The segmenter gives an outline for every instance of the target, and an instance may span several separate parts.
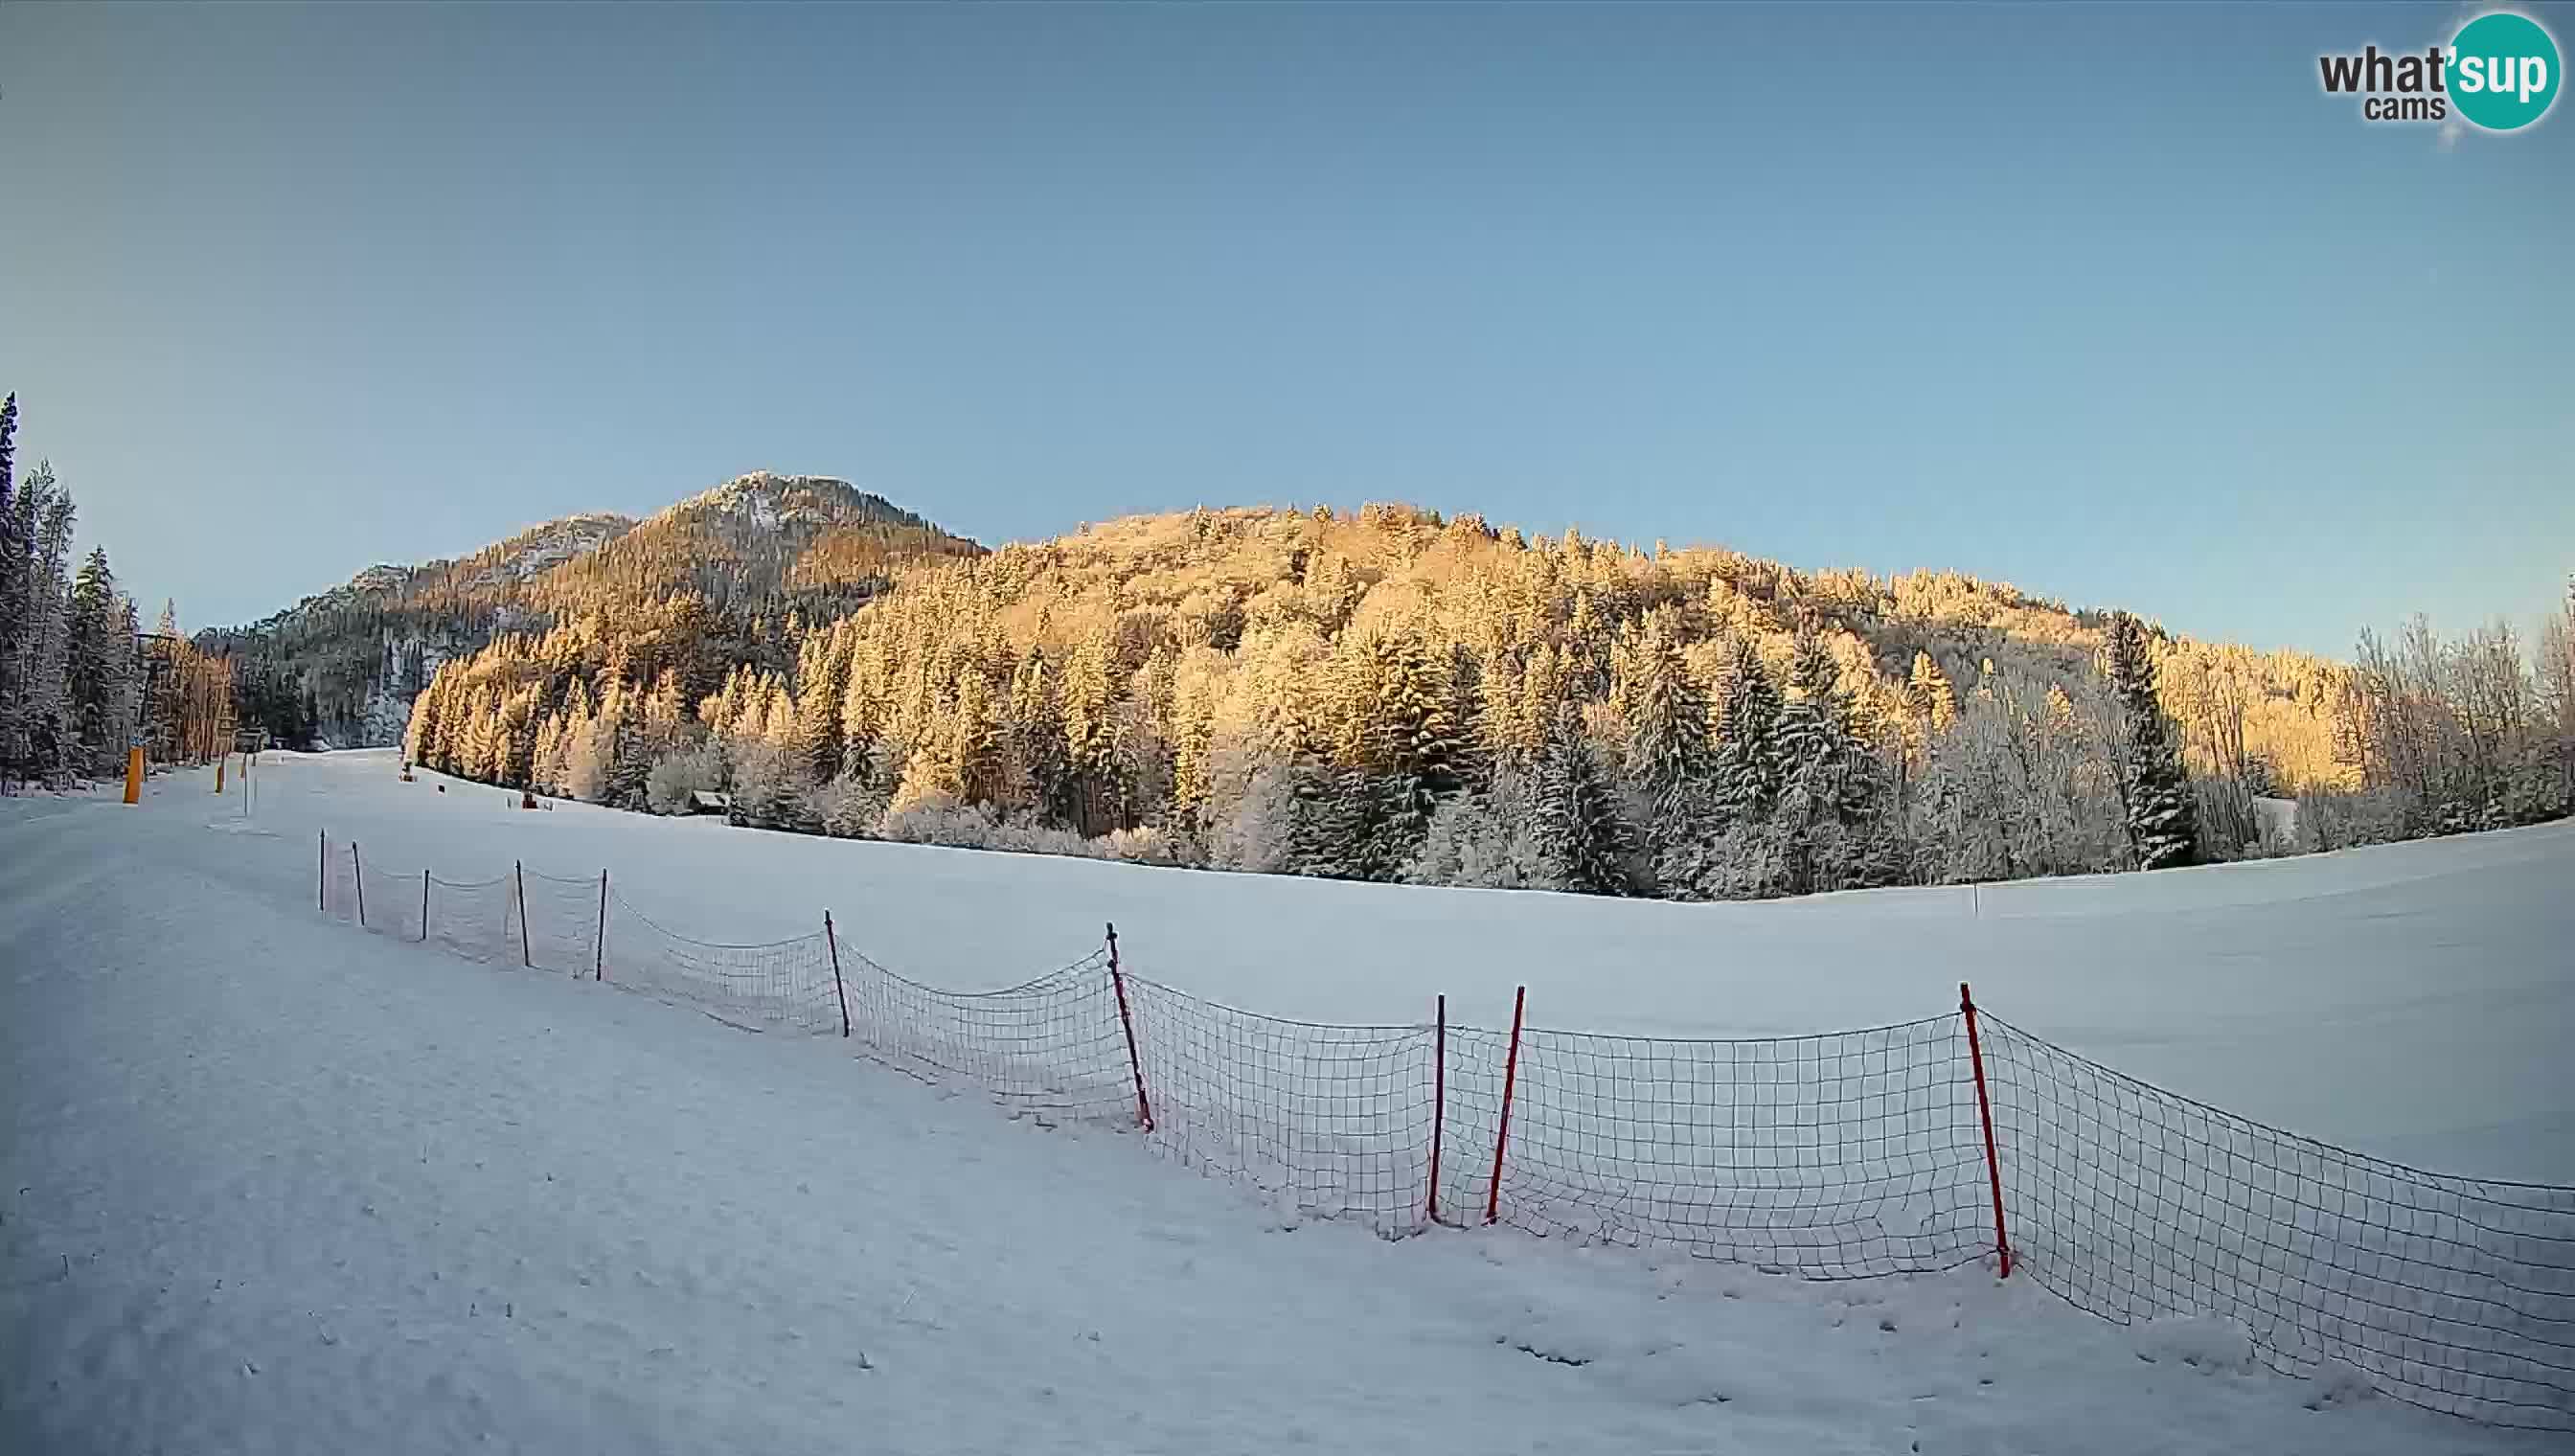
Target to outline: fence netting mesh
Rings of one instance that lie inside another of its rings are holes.
[[[1498,1202],[1498,1219],[1533,1233],[1668,1248],[1823,1279],[1952,1268],[1991,1248],[1990,1214],[1973,1087],[1958,1018],[1951,1016],[1868,1030],[1786,1038],[1689,1040],[1528,1029],[1522,1034]],[[1486,1159],[1463,1184],[1443,1178],[1442,1215],[1462,1221],[1484,1213],[1509,1045],[1508,1033],[1466,1028],[1449,1033],[1448,1134]]]
[[[2575,1429],[2575,1189],[2493,1182],[2426,1173],[2287,1134],[2120,1075],[1986,1014],[1979,1017],[2015,1266],[2080,1309],[2124,1323],[2172,1314],[2219,1314],[2244,1326],[2265,1362],[2286,1373],[2311,1374],[2330,1361],[2357,1368],[2380,1391],[2423,1406],[2498,1423]]]
[[[845,944],[841,946],[854,1038],[876,1058],[928,1077],[963,1080],[1018,1111],[1075,1119],[1132,1120],[1137,1099],[1105,950],[1016,986],[979,993],[937,988],[899,975]]]
[[[1354,1219],[1388,1234],[1416,1229],[1424,1220],[1432,1121],[1433,1032],[1426,1026],[1358,1026],[1314,1024],[1251,1013],[1189,995],[1132,974],[1127,980],[1139,1053],[1154,1120],[1151,1141],[1186,1165],[1244,1183],[1307,1213]]]
[[[604,888],[598,876],[569,878],[518,869],[486,880],[446,879],[422,869],[387,865],[367,856],[352,842],[326,839],[321,843],[321,909],[334,917],[393,938],[432,942],[461,957],[587,976],[596,974]]]
[[[327,841],[322,848],[324,871],[323,908],[334,916],[391,938],[420,940],[423,923],[423,875],[419,869],[400,870],[363,857],[357,845],[343,841]]]
[[[451,881],[432,877],[428,922],[430,941],[451,953],[470,959],[494,963],[522,964],[522,946],[517,929],[519,914],[515,879],[511,876],[475,881]]]
[[[514,871],[498,958],[505,961],[515,952],[529,968],[555,971],[581,977],[595,976],[600,971],[604,885],[598,876],[563,877],[522,868]]]
[[[840,1030],[841,1018],[826,938],[822,932],[764,943],[734,944],[701,941],[662,927],[612,891],[609,900],[614,931],[599,975],[625,988],[692,1002],[723,1020],[757,1029],[778,1028],[814,1032]]]
[[[661,926],[593,876],[562,877],[525,869],[470,882],[382,866],[339,841],[323,843],[320,894],[327,914],[485,962],[560,971],[694,1006],[748,1029],[850,1034],[854,1050],[923,1078],[975,1087],[1020,1115],[1138,1127],[1160,1153],[1309,1214],[1349,1219],[1390,1235],[1493,1220],[1538,1236],[1676,1250],[1821,1280],[1933,1271],[1992,1257],[1994,1212],[1966,1022],[1956,1014],[1863,1030],[1777,1038],[1681,1039],[1524,1028],[1512,1070],[1510,1032],[1471,1025],[1316,1025],[1212,1003],[1130,971],[1116,977],[1108,948],[1000,991],[950,991],[893,972],[853,945],[849,927],[756,944],[709,943]],[[2341,1364],[2392,1398],[2501,1425],[2575,1431],[2575,1189],[2434,1175],[2293,1136],[2113,1072],[1986,1014],[1980,1038],[2014,1268],[2078,1308],[2118,1322],[2206,1314],[2237,1321],[2271,1367],[2300,1376]]]

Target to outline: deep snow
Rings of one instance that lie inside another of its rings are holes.
[[[1280,881],[769,835],[578,808],[516,812],[495,789],[394,780],[390,754],[264,759],[254,818],[196,773],[159,778],[140,810],[105,799],[0,802],[0,934],[7,985],[0,1448],[51,1450],[763,1450],[2387,1451],[2548,1450],[2551,1437],[2496,1432],[2315,1383],[2249,1373],[2239,1331],[2204,1320],[2119,1329],[1975,1267],[1940,1276],[1812,1286],[1723,1265],[1447,1230],[1400,1242],[1287,1218],[1145,1155],[1133,1136],[1007,1120],[986,1102],[851,1059],[837,1041],[747,1034],[680,1007],[363,936],[311,912],[314,828],[465,879],[517,858],[570,874],[605,863],[657,920],[719,939],[808,931],[827,902],[871,954],[925,980],[996,985],[1082,954],[1109,918],[1152,973],[1185,988],[1288,1014],[1415,1019],[1431,988],[1499,1003],[1524,978],[1540,1021],[1690,1031],[1807,1030],[1938,1010],[1966,961],[1981,997],[2026,1026],[2245,1113],[2302,1124],[2237,1092],[2316,1112],[2301,1128],[2367,1146],[2374,1107],[2410,1105],[2415,1132],[2489,1128],[2496,1173],[2562,1174],[2569,1090],[2542,1058],[2567,1030],[2567,834],[2541,831],[2210,872],[1984,890],[1840,898],[1792,905],[1675,907]],[[2408,1100],[2372,1083],[2410,1078],[2402,1060],[2336,1061],[2340,1048],[2405,1046],[2441,1027],[2481,1075]],[[2236,1015],[2215,1027],[2174,1011],[2224,986]],[[2164,955],[2159,995],[2126,982]]]
[[[403,784],[392,750],[262,758],[255,823],[281,837],[281,872],[310,874],[313,832],[367,843],[370,855],[468,880],[505,872],[511,859],[571,877],[612,869],[620,892],[680,932],[737,942],[811,932],[832,908],[847,940],[906,975],[963,989],[1011,983],[1089,952],[1115,920],[1132,966],[1192,993],[1278,1015],[1324,1021],[1423,1022],[1442,991],[1456,1021],[1506,1026],[1513,985],[1526,982],[1531,1025],[1691,1037],[1790,1034],[1884,1023],[1953,1009],[1962,979],[1996,1015],[2122,1071],[2288,1130],[2443,1172],[2575,1184],[2575,1080],[2562,1069],[2575,1024],[2575,823],[2176,872],[1827,895],[1773,903],[1696,905],[1314,881],[844,840],[733,828],[716,819],[658,819],[559,801],[551,812],[518,811],[516,794],[424,772]],[[217,818],[211,795],[188,814]]]

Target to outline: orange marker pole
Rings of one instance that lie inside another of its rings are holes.
[[[2005,1232],[2002,1186],[2000,1182],[1997,1147],[1982,1057],[1976,1012],[1967,983],[1962,982],[1960,1007],[1970,1047],[1972,1072],[1976,1086],[1992,1200],[2000,1277],[2007,1280],[2012,1268],[2012,1256]]]

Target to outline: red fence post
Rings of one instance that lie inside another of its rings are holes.
[[[1982,1061],[1976,1013],[1967,984],[1962,981],[1960,1005],[1971,1053],[1971,1064],[1977,1092],[1992,1199],[1996,1242],[2001,1278],[2007,1279],[2012,1267],[2012,1258],[2005,1231],[2002,1189],[1999,1176],[1998,1156],[1989,1097]]]
[[[1124,982],[1115,927],[1113,922],[1107,925],[1109,962],[1128,1048],[1138,1101],[1140,1126],[1147,1133],[1156,1129],[1141,1068],[1141,1059],[1133,1027],[1132,1013]]]
[[[1427,1217],[1431,1223],[1439,1223],[1438,1186],[1444,1124],[1445,998],[1444,992],[1436,997],[1433,1094],[1434,1112],[1428,1167]]]
[[[430,870],[425,867],[423,871],[422,915],[423,919],[423,927],[420,939],[425,943],[429,934],[430,892],[431,877]]]
[[[1498,1193],[1504,1162],[1504,1154],[1515,1087],[1516,1066],[1522,1032],[1525,985],[1515,989],[1514,1010],[1491,1177],[1489,1186],[1485,1224],[1496,1222],[1498,1211]]]
[[[602,868],[598,930],[595,942],[595,980],[604,980],[604,949],[609,887],[609,870]]]
[[[519,906],[522,935],[523,957],[523,968],[532,968],[532,955],[530,947],[527,905],[525,899],[523,861],[514,860],[514,879]]]
[[[835,978],[836,997],[841,1015],[843,1038],[851,1036],[851,1025],[832,915],[828,908],[824,915],[827,940],[831,953],[831,960]]]
[[[353,840],[350,845],[353,865],[353,876],[355,880],[356,902],[359,921],[362,928],[366,928],[366,915],[363,891],[363,869],[357,842]]]

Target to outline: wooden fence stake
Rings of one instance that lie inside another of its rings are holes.
[[[1515,1090],[1516,1068],[1522,1032],[1525,989],[1524,984],[1515,990],[1514,1008],[1491,1178],[1489,1186],[1485,1223],[1489,1225],[1496,1221],[1498,1212],[1498,1195],[1504,1162],[1504,1153]]]
[[[524,891],[524,878],[523,861],[514,860],[514,877],[520,913],[523,953],[523,968],[532,968],[532,954],[530,950],[528,914]]]
[[[838,1002],[842,1023],[842,1036],[847,1039],[851,1034],[851,1025],[832,915],[827,907],[825,914],[825,925],[835,979],[836,998]]]
[[[355,880],[356,900],[359,921],[362,928],[366,928],[366,914],[363,890],[363,868],[359,853],[359,844],[353,840],[350,845],[353,865],[353,876]]]
[[[595,980],[604,980],[604,949],[609,887],[609,871],[603,867],[601,878],[601,887],[598,932],[595,942]]]
[[[2002,1190],[1993,1121],[1982,1059],[1976,1014],[1967,983],[1962,981],[1960,1006],[1971,1051],[1971,1066],[1976,1085],[1993,1206],[1996,1244],[2001,1278],[2007,1279],[2012,1269],[2012,1257],[2005,1230]]]
[[[1124,982],[1114,922],[1107,925],[1107,940],[1110,966],[1131,1062],[1138,1102],[1140,1127],[1149,1133],[1156,1129],[1141,1067],[1141,1059],[1134,1031],[1129,999]]]
[[[423,873],[422,912],[423,927],[420,939],[425,943],[429,934],[430,896],[431,875],[429,869],[425,867]]]

